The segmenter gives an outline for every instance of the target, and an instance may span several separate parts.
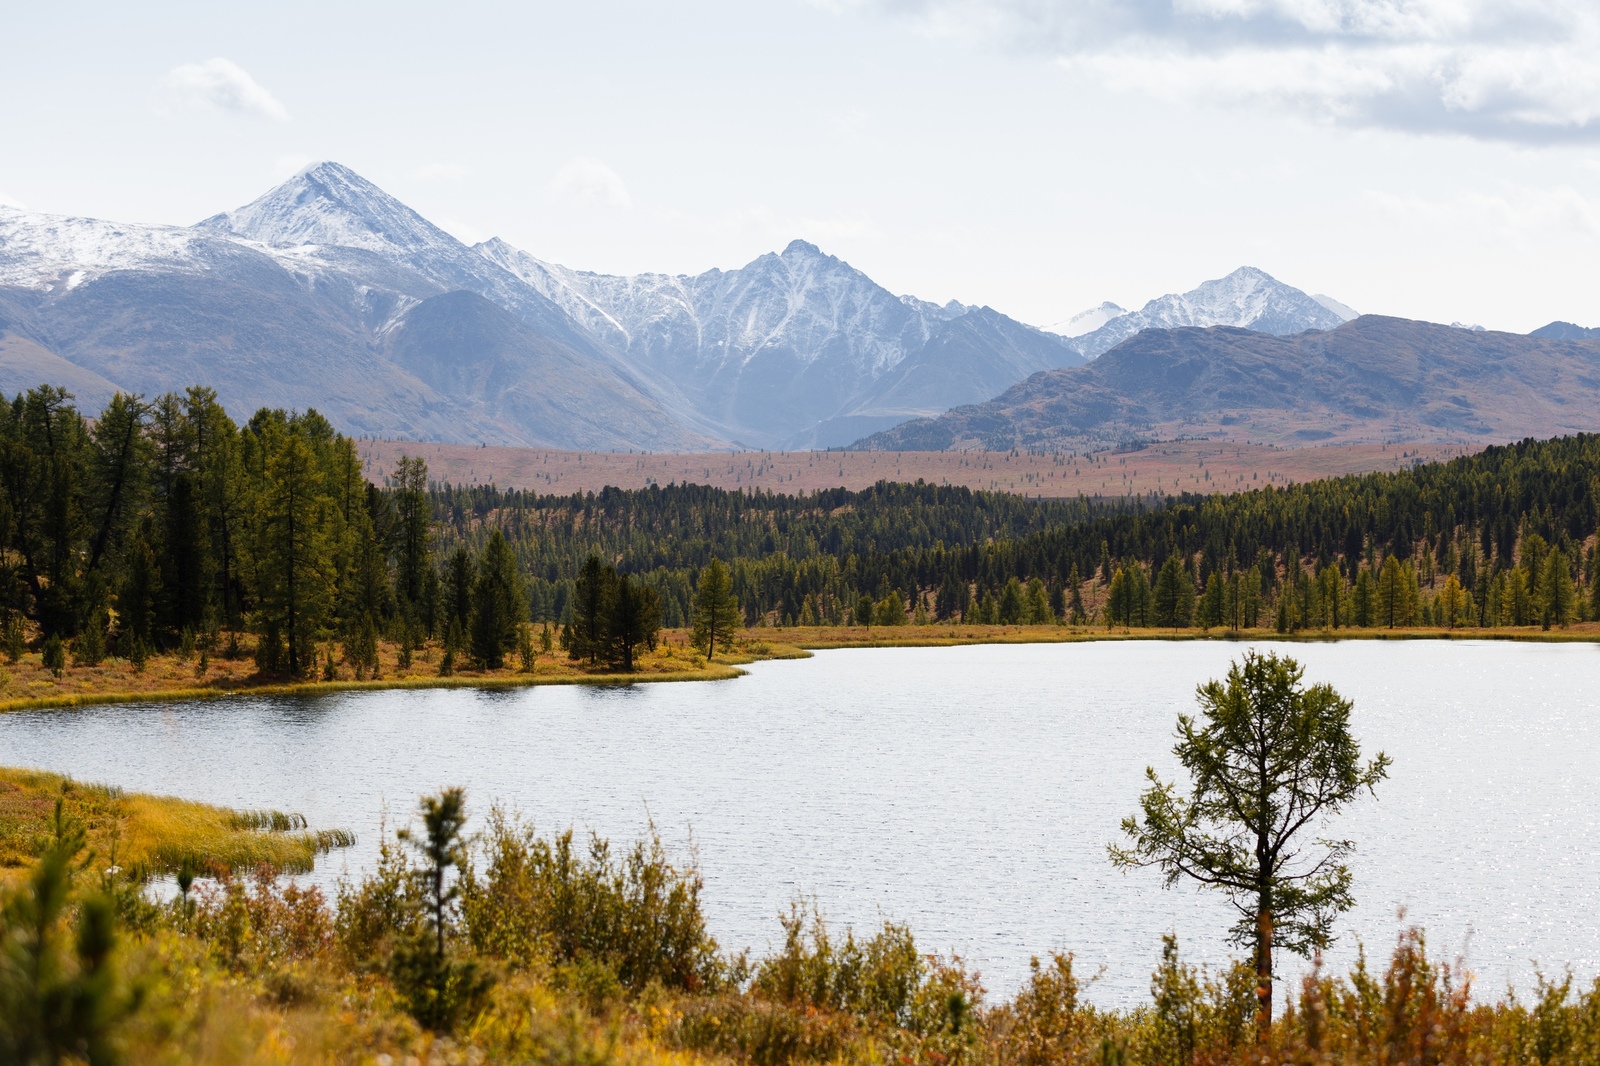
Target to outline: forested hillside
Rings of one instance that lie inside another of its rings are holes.
[[[695,572],[713,555],[731,561],[739,600],[751,625],[861,621],[861,597],[880,603],[895,593],[908,615],[1008,623],[1059,620],[1140,625],[1310,626],[1564,624],[1596,613],[1578,586],[1594,584],[1600,437],[1589,435],[1513,445],[1400,473],[1355,476],[1230,495],[1119,502],[1031,501],[1004,494],[928,486],[882,484],[861,493],[833,491],[804,496],[735,493],[689,486],[559,497],[478,487],[432,490],[441,543],[477,543],[492,528],[504,528],[528,574],[535,614],[560,619],[565,605],[564,578],[592,550],[661,588],[669,625],[683,623]]]
[[[797,495],[734,492],[689,485],[564,496],[429,484],[423,463],[407,460],[384,487],[366,483],[353,445],[318,414],[261,410],[239,426],[204,388],[147,402],[120,395],[90,422],[62,391],[42,387],[0,407],[0,632],[13,661],[25,644],[83,663],[180,647],[254,656],[262,674],[304,676],[338,651],[359,677],[383,638],[410,649],[434,638],[495,666],[531,622],[565,625],[573,653],[628,663],[636,646],[654,646],[654,625],[690,625],[698,575],[714,558],[728,565],[733,600],[747,625],[896,624],[934,622],[1233,627],[1559,626],[1600,617],[1600,568],[1593,536],[1599,521],[1600,436],[1530,441],[1404,472],[1355,476],[1223,496],[1111,501],[1048,501],[915,483]],[[618,637],[601,634],[596,606],[609,596],[635,612]]]

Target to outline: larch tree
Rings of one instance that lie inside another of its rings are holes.
[[[315,662],[314,643],[320,633],[333,591],[327,530],[329,502],[322,481],[323,470],[299,421],[269,425],[265,484],[258,513],[260,609],[264,617],[259,637],[268,647],[258,655],[264,669],[272,669],[280,640],[283,654],[281,665],[291,675],[302,676]]]
[[[718,648],[728,648],[740,621],[740,609],[733,590],[731,576],[721,560],[713,558],[701,570],[696,583],[693,600],[692,641],[709,659],[713,658]],[[867,621],[871,620],[872,603],[870,599],[863,597],[867,607],[866,613]]]
[[[1154,867],[1163,873],[1167,887],[1188,879],[1224,893],[1240,916],[1231,933],[1233,942],[1252,946],[1257,977],[1257,1019],[1263,1030],[1270,1026],[1273,1006],[1273,953],[1278,947],[1304,956],[1331,943],[1334,917],[1353,906],[1352,875],[1346,862],[1354,843],[1314,836],[1331,817],[1387,776],[1390,760],[1382,752],[1364,763],[1349,724],[1352,705],[1326,684],[1302,687],[1303,668],[1291,658],[1249,652],[1231,667],[1225,680],[1208,682],[1197,689],[1200,716],[1179,715],[1175,753],[1192,781],[1188,796],[1147,768],[1149,786],[1141,796],[1141,812],[1121,823],[1128,845],[1110,845],[1111,862],[1124,869]]]

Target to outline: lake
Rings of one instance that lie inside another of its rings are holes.
[[[799,895],[813,896],[832,923],[870,932],[884,917],[909,923],[923,949],[960,953],[1001,997],[1015,991],[1031,954],[1073,950],[1081,975],[1100,974],[1088,995],[1105,1006],[1143,1001],[1164,933],[1176,932],[1186,958],[1217,964],[1236,952],[1223,939],[1232,918],[1223,900],[1186,888],[1163,890],[1156,872],[1117,873],[1104,858],[1122,817],[1134,812],[1147,764],[1171,777],[1174,716],[1193,707],[1195,685],[1223,674],[1242,644],[1143,641],[826,651],[808,660],[758,663],[737,681],[606,687],[356,692],[317,698],[248,698],[0,714],[0,764],[44,767],[86,779],[235,806],[297,810],[316,826],[354,829],[358,845],[324,859],[315,878],[330,882],[373,861],[382,821],[405,822],[420,793],[461,784],[477,813],[498,800],[548,831],[574,826],[626,843],[654,823],[675,856],[699,855],[709,924],[724,948],[764,950],[782,936],[775,916]],[[1340,819],[1333,831],[1355,841],[1356,910],[1342,917],[1330,965],[1348,966],[1360,937],[1374,956],[1386,955],[1403,921],[1424,926],[1435,954],[1465,958],[1483,993],[1530,988],[1535,965],[1592,979],[1600,961],[1600,646],[1487,642],[1357,642],[1280,645],[1355,703],[1354,726],[1367,754],[1382,749],[1395,759],[1390,780]]]

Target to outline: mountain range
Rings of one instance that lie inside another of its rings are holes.
[[[907,423],[860,441],[857,447],[880,450],[940,450],[955,448],[1093,450],[1140,440],[1194,437],[1285,445],[1393,441],[1485,444],[1600,429],[1600,332],[1558,323],[1527,336],[1368,315],[1327,330],[1283,336],[1231,327],[1152,329],[1137,334],[1083,367],[1037,373],[991,400]]]
[[[602,275],[551,264],[497,239],[470,248],[343,165],[315,164],[248,204],[187,227],[125,224],[0,208],[0,389],[11,392],[47,381],[66,386],[94,410],[117,389],[148,393],[208,384],[232,408],[316,406],[349,433],[400,438],[595,449],[698,450],[743,446],[826,447],[992,397],[1031,375],[1081,366],[1145,328],[1224,325],[1284,334],[1335,326],[1354,312],[1248,268],[1129,313],[1109,303],[1077,319],[1079,336],[1065,336],[1018,322],[988,307],[929,302],[891,293],[848,264],[801,240],[739,268],[692,275]]]

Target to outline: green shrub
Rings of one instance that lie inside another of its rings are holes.
[[[65,648],[59,636],[52,633],[45,641],[42,647],[42,665],[58,678],[63,675],[66,664]]]
[[[491,812],[484,840],[485,866],[481,871],[469,865],[463,877],[462,913],[474,950],[524,967],[539,961],[555,966],[588,961],[604,963],[626,990],[636,992],[654,982],[668,989],[691,991],[723,987],[732,977],[706,927],[700,904],[701,878],[696,868],[679,869],[670,863],[656,833],[636,843],[619,862],[605,840],[592,836],[586,853],[575,847],[571,829],[553,839],[539,838],[532,828],[496,809]]]

